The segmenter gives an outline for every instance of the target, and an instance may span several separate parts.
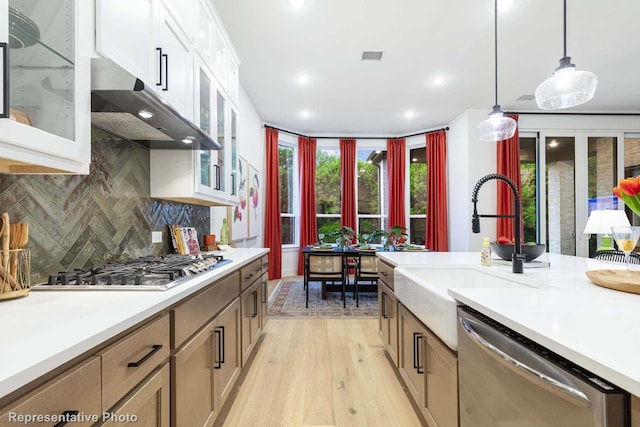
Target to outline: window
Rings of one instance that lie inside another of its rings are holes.
[[[339,148],[318,148],[316,152],[316,176],[315,183],[317,220],[318,234],[324,234],[325,236],[340,228],[341,199],[340,162]]]
[[[357,171],[356,175],[357,195],[357,212],[358,232],[361,234],[368,234],[375,230],[386,229],[386,208],[385,204],[387,199],[385,196],[387,188],[385,176],[386,176],[386,150],[374,148],[366,148],[359,146],[356,153],[357,159]]]
[[[538,212],[538,199],[536,182],[537,178],[537,166],[536,161],[537,157],[537,137],[524,137],[521,135],[519,139],[520,151],[521,196],[523,225],[524,232],[523,242],[538,242],[538,226],[537,222]]]
[[[410,199],[409,210],[410,217],[409,230],[409,238],[411,243],[425,245],[426,225],[427,184],[426,147],[418,148],[410,149],[409,154],[410,163],[409,168],[409,195]]]
[[[295,147],[283,143],[279,143],[279,154],[280,194],[281,227],[282,239],[282,245],[292,245],[296,243],[296,208],[294,195],[296,194],[294,180],[295,175],[294,164]]]

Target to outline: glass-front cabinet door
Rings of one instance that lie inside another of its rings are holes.
[[[32,169],[23,164],[24,172],[64,172],[87,173],[90,160],[89,102],[87,96],[77,96],[90,90],[90,60],[86,54],[87,42],[76,37],[82,29],[78,24],[86,20],[86,6],[76,0],[6,0],[0,0],[0,6],[7,15],[7,29],[0,23],[1,41],[6,42],[8,51],[5,73],[9,76],[8,95],[9,117],[0,120],[0,143],[5,148],[18,147],[22,150],[31,150],[30,154],[21,156],[21,160],[31,165]],[[61,157],[67,160],[53,160],[53,156]],[[3,154],[11,156],[11,152],[3,149]],[[40,160],[35,152],[42,152]]]
[[[226,192],[227,186],[226,182],[227,172],[226,157],[228,148],[227,147],[225,134],[226,130],[226,100],[224,95],[220,91],[216,91],[216,115],[217,135],[216,139],[222,148],[217,153],[217,160],[214,165],[214,169],[216,173],[216,187],[219,191]]]
[[[231,106],[230,111],[230,156],[231,182],[230,195],[232,200],[238,200],[239,196],[239,185],[242,178],[239,174],[242,172],[238,170],[238,115],[235,109]]]

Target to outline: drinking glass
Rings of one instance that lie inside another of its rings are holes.
[[[640,227],[636,226],[611,226],[613,236],[619,249],[624,252],[625,258],[626,270],[629,271],[630,254],[637,245],[640,234]]]
[[[320,244],[322,245],[324,243],[323,238],[324,240],[325,235],[321,233],[321,234],[318,235]]]

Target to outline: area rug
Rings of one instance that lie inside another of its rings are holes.
[[[285,279],[271,301],[268,313],[270,317],[293,318],[347,318],[351,317],[364,318],[378,318],[377,292],[359,292],[359,307],[356,307],[356,303],[352,293],[347,293],[346,309],[344,308],[340,292],[328,292],[326,301],[321,299],[321,282],[311,282],[309,289],[309,308],[305,308],[305,292],[302,279],[292,281]]]

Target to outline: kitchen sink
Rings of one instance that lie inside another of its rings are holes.
[[[449,288],[516,288],[541,287],[541,285],[525,278],[510,274],[513,278],[481,270],[485,267],[476,268],[468,266],[459,266],[451,265],[443,268],[431,267],[405,266],[395,268],[394,277],[394,292],[398,299],[451,349],[456,350],[458,344],[456,322],[457,315],[456,311],[457,303],[448,293]]]

